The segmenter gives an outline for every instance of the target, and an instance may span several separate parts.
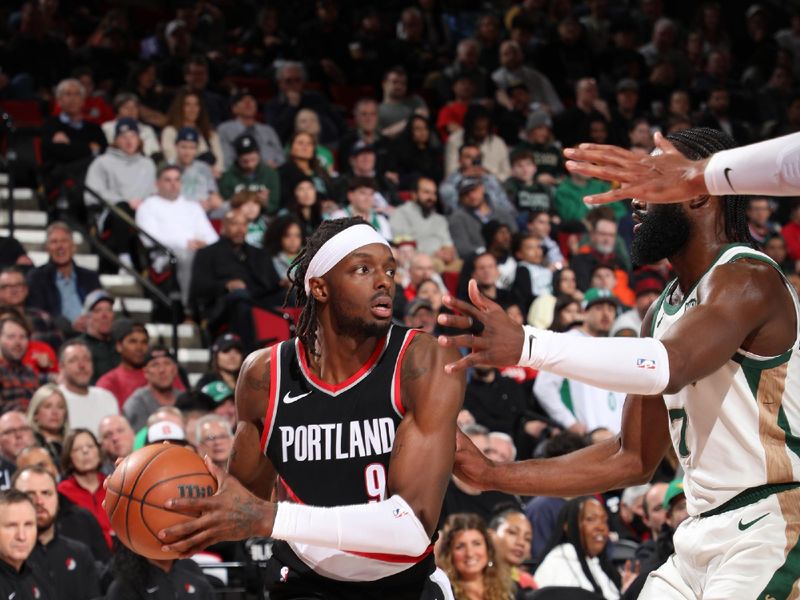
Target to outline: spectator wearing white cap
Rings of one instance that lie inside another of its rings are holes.
[[[113,310],[114,299],[109,293],[102,289],[97,289],[87,295],[83,307],[83,314],[86,318],[86,331],[78,338],[85,342],[91,353],[93,370],[92,383],[119,364],[120,358],[111,335],[114,315]]]

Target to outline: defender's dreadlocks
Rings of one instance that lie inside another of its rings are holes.
[[[723,131],[704,127],[700,127],[675,132],[667,136],[668,140],[674,144],[679,151],[691,160],[698,160],[706,158],[719,151],[736,147],[734,140]],[[727,195],[723,198],[725,226],[726,234],[730,241],[747,244],[754,247],[755,243],[750,233],[747,221],[746,211],[748,203],[747,197],[738,195]]]
[[[287,300],[295,292],[297,305],[303,307],[298,322],[296,330],[297,336],[310,354],[317,354],[316,344],[317,336],[317,301],[305,292],[305,276],[312,259],[324,244],[334,236],[347,228],[357,225],[366,223],[361,217],[352,217],[323,222],[310,237],[304,247],[292,262],[289,267],[287,276],[291,284],[290,288],[287,293]]]

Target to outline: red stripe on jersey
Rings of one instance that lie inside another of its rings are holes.
[[[304,505],[305,504],[294,492],[288,484],[283,478],[280,478],[279,481],[286,493],[288,498],[292,500],[296,504]]]
[[[383,553],[375,553],[351,551],[344,551],[350,554],[379,561],[394,563],[410,563],[414,564],[419,562],[428,556],[433,550],[434,546],[431,543],[424,553],[416,557]]]
[[[270,388],[269,399],[264,420],[264,424],[261,439],[261,448],[262,454],[265,450],[267,445],[275,408],[277,406],[279,390],[279,385],[277,373],[280,359],[279,352],[280,344],[276,344],[271,347],[270,360]]]
[[[404,355],[413,338],[421,331],[419,330],[413,329],[408,332],[407,337],[398,355],[394,377],[394,399],[395,407],[398,413],[403,416],[405,415],[405,410],[401,398],[401,371]]]
[[[300,364],[304,375],[316,386],[328,392],[335,393],[340,391],[352,385],[365,376],[370,371],[377,361],[385,348],[387,340],[386,336],[379,339],[372,354],[356,373],[340,383],[336,384],[330,384],[318,378],[310,369],[307,364],[306,353],[302,344],[298,338],[297,343],[297,348]]]

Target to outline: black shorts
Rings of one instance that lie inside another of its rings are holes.
[[[271,600],[445,600],[451,596],[452,591],[443,589],[441,584],[431,578],[436,568],[432,555],[400,574],[376,581],[359,583],[337,581],[318,575],[294,555],[285,543],[277,542],[273,547],[273,557],[267,562],[263,579]]]

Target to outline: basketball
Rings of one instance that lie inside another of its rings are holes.
[[[193,518],[164,508],[165,501],[172,498],[201,498],[213,495],[217,489],[216,479],[210,474],[202,458],[186,447],[166,443],[147,446],[129,455],[116,469],[108,480],[105,507],[112,526],[121,542],[136,553],[149,558],[158,559],[176,558],[178,554],[161,551],[163,543],[157,536],[162,529],[188,521]]]

